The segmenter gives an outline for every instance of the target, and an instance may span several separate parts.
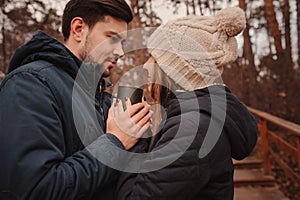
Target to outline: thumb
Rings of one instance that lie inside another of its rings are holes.
[[[126,102],[126,107],[129,108],[132,104],[130,98],[126,97],[125,101],[126,100],[125,104]]]

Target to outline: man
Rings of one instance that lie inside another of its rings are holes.
[[[102,78],[110,75],[110,70],[115,66],[118,59],[123,55],[122,44],[126,37],[127,24],[132,20],[132,12],[124,0],[70,0],[66,6],[63,17],[62,29],[65,41],[64,45],[40,31],[36,33],[30,41],[16,50],[9,66],[9,73],[0,87],[0,152],[1,157],[0,184],[0,199],[113,199],[113,191],[118,175],[117,171],[100,162],[102,157],[112,157],[119,158],[110,151],[110,146],[116,146],[121,149],[130,149],[137,141],[136,135],[141,135],[148,128],[151,115],[150,106],[145,103],[131,105],[127,101],[127,111],[120,111],[120,106],[114,106],[118,110],[109,117],[107,125],[107,134],[100,134],[106,130],[104,115],[107,111],[103,110],[102,101],[108,101],[97,94],[93,96],[93,109],[87,105],[89,96],[97,91],[88,91],[90,81],[92,77],[84,77],[78,81],[79,73],[91,66],[98,65],[96,73]],[[97,120],[95,121],[91,112],[95,114]],[[106,150],[100,152],[97,147]],[[122,119],[119,123],[118,119]]]

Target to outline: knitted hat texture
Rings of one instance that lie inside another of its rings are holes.
[[[194,90],[213,83],[221,76],[224,65],[236,60],[237,56],[237,43],[235,36],[242,32],[246,25],[246,20],[244,11],[237,7],[230,7],[218,11],[215,16],[189,16],[177,19],[159,27],[152,34],[148,41],[148,48],[150,53],[155,59],[163,71],[179,85],[186,90]]]

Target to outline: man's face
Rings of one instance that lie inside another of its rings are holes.
[[[110,16],[106,16],[105,20],[97,22],[93,27],[89,28],[85,37],[82,43],[83,44],[79,50],[79,55],[81,59],[90,62],[96,62],[102,65],[103,68],[102,77],[106,77],[110,76],[111,69],[115,67],[119,58],[124,55],[123,48],[123,44],[127,36],[127,24],[125,21],[114,18]]]

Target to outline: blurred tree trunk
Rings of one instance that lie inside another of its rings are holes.
[[[6,44],[5,21],[6,23],[5,7],[6,3],[5,0],[1,0],[1,19],[2,25],[1,30],[2,40],[1,45],[2,55],[2,62],[0,68],[1,71],[6,74],[7,72],[7,55]]]
[[[249,33],[250,27],[247,19],[247,24],[243,34],[244,41],[243,52],[242,60],[243,60],[241,68],[242,72],[242,80],[244,87],[243,96],[245,100],[245,104],[246,103],[250,106],[254,104],[256,99],[255,94],[253,91],[255,87],[257,74],[255,66],[254,57],[251,40]],[[239,0],[239,4],[240,8],[244,10],[246,14],[247,12],[247,8],[245,0]],[[246,20],[247,18],[247,13],[246,15]]]
[[[195,0],[192,0],[191,4],[192,4],[193,11],[193,15],[196,15],[196,7]]]
[[[298,0],[296,2],[297,6],[296,4],[297,18],[297,35],[298,37],[297,36],[298,42],[297,40],[298,44],[298,65],[300,68],[300,1]]]
[[[211,10],[213,14],[216,12],[216,0],[211,0],[212,4],[212,6]]]
[[[7,72],[7,61],[6,46],[6,41],[5,26],[5,18],[3,10],[2,12],[2,30],[1,28],[2,34],[2,54],[3,58],[2,56],[3,61],[2,66],[0,70],[4,73],[6,74]],[[2,8],[3,9],[4,11],[4,8]]]
[[[286,47],[284,57],[281,62],[282,65],[284,65],[281,76],[280,85],[283,84],[282,89],[284,96],[281,102],[285,105],[286,109],[285,118],[289,120],[299,119],[298,122],[299,124],[300,116],[299,111],[300,105],[299,101],[295,100],[294,94],[299,92],[300,87],[299,81],[299,77],[297,73],[297,69],[294,69],[294,65],[292,55],[291,33],[290,18],[291,13],[290,12],[290,4],[289,0],[284,0],[284,9],[285,35],[285,39]],[[297,22],[298,36],[298,47],[299,45],[299,18],[298,18]],[[299,17],[299,7],[299,1],[296,1],[297,6],[296,11],[297,9],[297,17]],[[299,56],[299,50],[298,53]]]
[[[275,8],[273,2],[273,0],[264,0],[265,6],[265,13],[268,26],[269,30],[269,34],[273,37],[276,51],[277,56],[278,55],[282,52],[281,33],[279,27],[278,22],[276,18]]]
[[[135,49],[134,58],[134,65],[136,66],[141,64],[144,60],[145,55],[143,55],[143,50],[139,50],[139,47],[141,47],[143,38],[142,33],[141,31],[133,31],[133,37],[134,39],[133,46],[134,44],[133,49]],[[135,30],[141,28],[142,28],[142,22],[140,10],[142,10],[139,8],[141,8],[138,0],[132,0],[131,2],[131,6],[134,13],[134,17],[131,23],[130,24],[130,28],[131,30]]]
[[[286,46],[285,51],[285,57],[286,61],[290,64],[290,66],[286,66],[290,68],[292,64],[292,55],[291,38],[290,21],[290,7],[289,0],[284,0],[284,5],[283,12],[285,28],[285,42]]]
[[[152,0],[149,0],[150,16],[149,14],[150,20],[150,25],[151,27],[155,26],[155,18],[152,5]]]
[[[186,15],[189,15],[190,14],[189,7],[189,0],[187,0],[185,1],[186,7]]]
[[[249,63],[249,67],[255,69],[254,56],[253,52],[252,47],[251,39],[249,33],[250,27],[248,22],[247,21],[247,25],[243,33],[244,42],[243,53],[243,58],[245,58]],[[247,11],[245,10],[247,9],[245,0],[239,0],[239,4],[240,8],[244,10],[246,14]]]
[[[201,0],[198,0],[198,4],[200,13],[200,15],[203,15],[202,4]]]

